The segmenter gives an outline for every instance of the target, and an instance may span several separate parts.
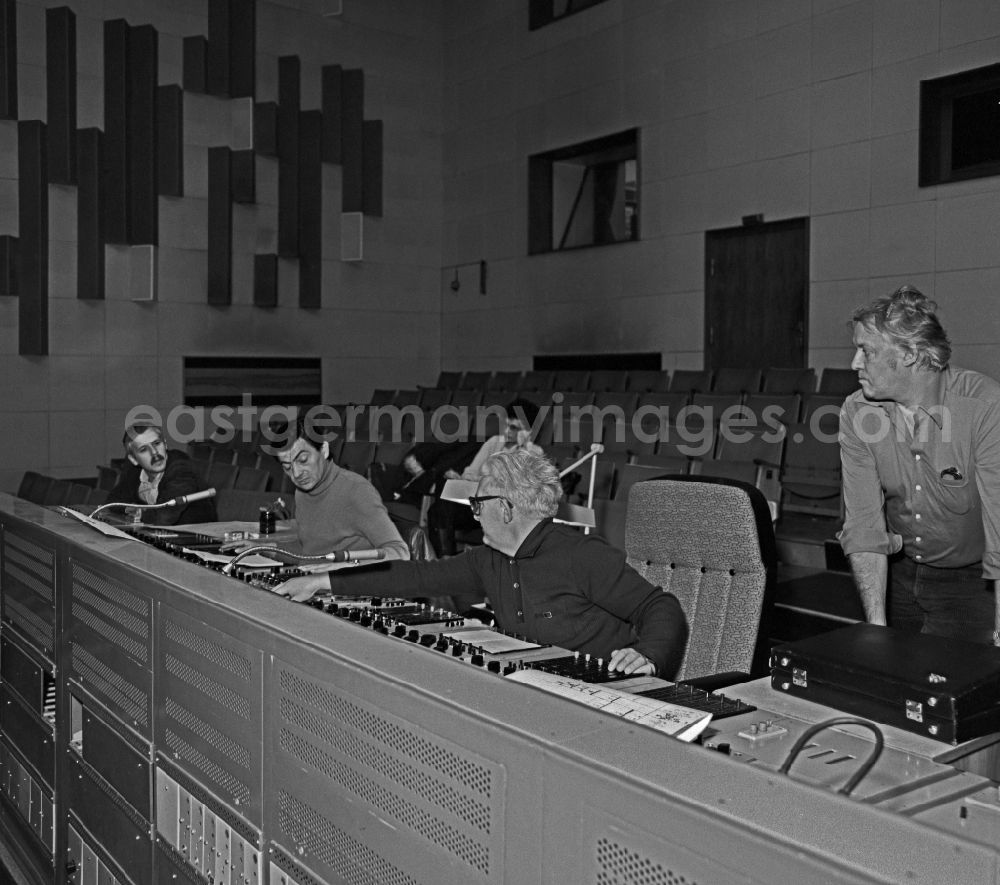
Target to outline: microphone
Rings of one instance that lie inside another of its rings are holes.
[[[334,551],[321,555],[324,560],[335,562],[362,561],[381,560],[385,558],[385,551],[380,549],[366,549],[364,550],[342,550]]]
[[[169,500],[152,506],[158,507],[177,506],[181,506],[193,502],[213,497],[218,493],[214,487],[184,495],[181,495]]]
[[[238,553],[223,566],[222,573],[226,575],[231,575],[235,567],[242,559],[257,553],[271,552],[300,561],[356,562],[381,560],[385,558],[385,551],[377,549],[347,550],[337,550],[322,554],[305,554],[292,552],[272,545],[256,545],[244,549]]]
[[[103,504],[96,508],[89,514],[90,518],[95,518],[100,511],[114,507],[131,508],[136,511],[135,517],[139,517],[139,511],[150,509],[157,509],[172,506],[186,505],[187,503],[213,497],[217,494],[215,487],[175,497],[166,501],[153,504],[141,504],[129,502],[110,502]]]

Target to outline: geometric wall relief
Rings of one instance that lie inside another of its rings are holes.
[[[79,129],[77,123],[76,15],[68,6],[46,9],[46,122],[18,119],[16,0],[0,0],[0,119],[18,120],[18,233],[0,233],[0,294],[19,297],[19,354],[44,355],[48,350],[48,183],[74,187],[77,195],[77,298],[104,299],[109,260],[119,264],[127,247],[140,247],[129,260],[131,267],[145,267],[158,244],[159,196],[184,198],[183,113],[185,92],[231,99],[246,106],[248,148],[209,147],[207,278],[208,303],[221,306],[232,304],[232,204],[255,202],[256,155],[275,157],[278,165],[277,253],[252,255],[253,305],[264,308],[276,306],[278,257],[298,262],[300,308],[320,308],[322,269],[322,164],[342,166],[342,214],[351,229],[340,260],[360,261],[364,217],[382,215],[383,121],[364,119],[364,72],[332,64],[321,67],[321,109],[302,110],[299,58],[291,55],[278,58],[278,102],[255,102],[256,20],[254,0],[207,0],[208,34],[183,38],[183,83],[158,84],[157,29],[119,19],[104,21],[103,78],[104,126]],[[155,278],[141,291],[155,294]]]

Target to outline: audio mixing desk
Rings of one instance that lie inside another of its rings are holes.
[[[628,883],[946,883],[1000,885],[1000,804],[995,781],[959,766],[989,747],[906,742],[886,729],[885,748],[849,795],[838,792],[871,755],[872,739],[859,731],[826,728],[786,767],[790,748],[814,723],[840,714],[781,706],[757,684],[727,688],[723,699],[648,678],[620,679],[602,662],[498,633],[477,617],[384,596],[296,604],[269,591],[296,567],[279,563],[222,574],[222,564],[168,548],[178,538],[104,536],[70,517],[0,494],[0,833],[31,883],[238,883],[242,885],[438,885],[572,885],[600,881]],[[658,701],[713,714],[698,740],[684,743],[638,722],[622,699],[631,693],[637,710]],[[219,542],[192,531],[180,550]],[[617,715],[570,697],[574,693],[596,697]]]

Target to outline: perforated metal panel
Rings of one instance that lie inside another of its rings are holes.
[[[71,607],[72,619],[70,631],[71,676],[127,724],[148,738],[151,731],[151,667],[152,651],[151,600],[123,583],[72,559]]]
[[[341,815],[341,797],[347,797],[353,809],[361,808],[389,823],[401,839],[414,839],[424,848],[439,852],[449,867],[463,870],[458,880],[470,883],[500,881],[499,856],[503,838],[503,794],[505,778],[501,767],[420,728],[283,666],[278,672],[278,745],[274,749],[276,768],[284,788],[279,794],[277,842],[313,870],[332,871],[351,883],[384,882],[402,885],[418,881],[378,850],[378,845],[356,838]]]
[[[2,620],[17,630],[39,650],[50,658],[54,655],[55,608],[54,604],[55,554],[52,548],[44,546],[5,526],[3,531]]]
[[[255,825],[260,826],[262,798],[261,771],[262,764],[261,653],[228,635],[161,604],[158,618],[160,655],[157,664],[157,683],[160,687],[156,742],[159,750],[169,756],[173,762]]]
[[[602,838],[597,841],[595,856],[596,876],[594,881],[600,885],[699,885],[695,881],[671,869],[669,865],[658,859],[641,854],[608,838]]]

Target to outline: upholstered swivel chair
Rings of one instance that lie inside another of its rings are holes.
[[[651,582],[676,595],[688,619],[689,641],[677,678],[684,681],[721,674],[742,674],[719,680],[719,686],[766,673],[768,652],[766,619],[775,582],[776,550],[769,510],[763,495],[753,486],[736,481],[687,476],[637,482],[630,489],[626,519],[625,547],[628,562]]]

